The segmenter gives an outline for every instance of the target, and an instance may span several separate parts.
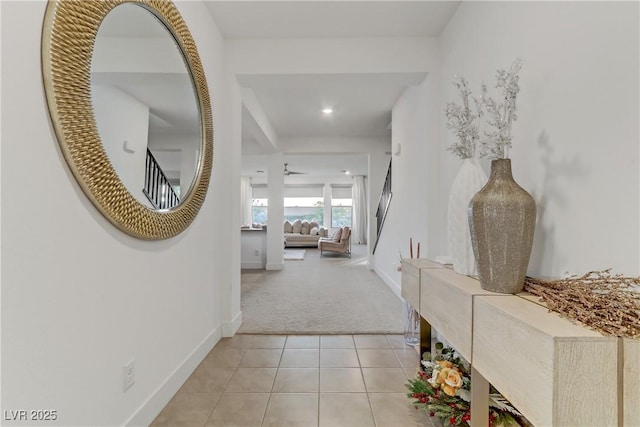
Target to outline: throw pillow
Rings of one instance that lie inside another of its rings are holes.
[[[302,225],[300,220],[296,220],[293,224],[292,228],[292,232],[295,233],[300,233]]]
[[[303,221],[301,225],[301,234],[305,235],[309,235],[310,231],[310,225],[307,221]]]
[[[292,233],[292,225],[288,220],[284,222],[284,233]]]
[[[318,227],[314,227],[310,229],[310,235],[318,235],[319,231]]]
[[[319,226],[317,222],[313,221],[312,221],[308,223],[310,224],[309,225],[310,229],[313,229],[315,226],[315,228],[319,228]]]
[[[342,231],[342,229],[340,228],[334,233],[332,237],[333,241],[338,242],[339,242],[341,237]]]

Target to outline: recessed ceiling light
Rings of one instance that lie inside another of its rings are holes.
[[[321,111],[325,114],[329,114],[333,113],[333,109],[331,108],[325,108]]]
[[[346,170],[344,171],[345,175],[349,175],[352,173],[348,170]]]

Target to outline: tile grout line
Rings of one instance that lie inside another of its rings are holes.
[[[276,368],[276,372],[267,401],[262,417],[260,424],[260,426],[264,425],[265,420],[267,411],[272,397],[276,379],[277,379],[280,368],[281,361],[284,355],[284,350],[286,347],[286,343],[290,337],[287,335],[281,349],[281,353],[280,358],[278,362],[278,366]]]
[[[319,339],[318,346],[318,377],[317,400],[317,418],[316,425],[319,427],[320,425],[320,404],[321,406],[320,400],[321,392],[320,385],[321,361],[321,352],[320,350],[322,346],[322,336],[320,335],[318,339]]]
[[[203,424],[204,427],[208,424],[217,408],[219,408],[223,399],[234,393],[227,391],[230,385],[234,376],[238,373],[243,360],[251,349],[274,348],[273,346],[265,345],[252,348],[251,343],[245,343],[243,347],[237,348],[241,352],[238,362],[232,365],[228,365],[231,370],[231,375],[224,383],[220,395],[216,400]],[[355,337],[356,335],[352,334],[348,336],[355,352],[357,363],[357,367],[360,371],[360,378],[363,384],[372,421],[374,426],[381,426],[382,419],[377,419],[375,414],[371,397],[374,397],[378,392],[370,391],[364,376],[364,369],[359,351],[370,349],[366,345],[360,350],[356,344]],[[268,392],[268,397],[260,421],[260,425],[265,425],[267,412],[275,393],[275,382],[281,370],[287,369],[281,366],[284,358],[284,352],[291,336],[286,336],[280,345],[276,346],[280,353],[272,383]],[[317,351],[318,359],[318,371],[317,375],[318,385],[316,390],[317,412],[316,427],[321,426],[321,414],[322,390],[320,386],[321,374],[322,370],[321,365],[322,349],[321,336],[318,336],[318,347],[313,349]],[[402,347],[395,348],[392,342],[392,337],[384,335],[386,344],[390,344],[397,363],[400,362],[400,366],[407,379],[407,370],[403,364],[400,357]],[[360,393],[355,391],[350,392],[342,391],[336,391],[333,393]],[[374,345],[371,349],[382,349],[385,347],[376,347]],[[205,391],[201,392],[195,392],[192,394],[209,393]],[[332,368],[338,368],[343,366],[339,364]],[[333,349],[333,346],[328,345],[328,350]],[[388,391],[388,393],[398,393],[395,391]],[[434,422],[429,418],[430,425]],[[384,393],[384,390],[380,390],[379,393]],[[340,363],[348,363],[345,360]],[[328,395],[333,392],[327,392]]]
[[[404,374],[408,381],[409,377],[407,371],[407,369],[400,358],[398,352],[399,349],[398,349],[392,347],[393,352],[399,364],[402,369]]]
[[[212,409],[204,423],[202,427],[206,427],[207,423],[210,421],[213,414],[216,408],[217,408],[226,392],[226,390],[236,372],[241,361],[244,357],[246,353],[246,349],[239,349],[242,351],[242,355],[238,361],[238,363],[234,368],[233,372],[229,378],[225,383],[224,387],[220,395]],[[206,358],[209,354],[205,358]]]
[[[316,425],[319,427],[320,425],[320,407],[321,403],[320,402],[320,374],[321,370],[320,351],[320,342],[318,352],[319,352],[318,363],[318,378],[317,399],[317,412]]]
[[[204,425],[204,427],[206,427],[207,422],[210,420],[215,410],[225,394],[228,387],[231,382],[231,380],[236,373],[240,364],[242,360],[246,354],[246,349],[242,348],[244,349],[239,349],[242,351],[242,355],[236,366],[235,366],[233,371],[225,383],[224,387],[217,402]]]
[[[364,375],[362,364],[360,357],[359,349],[355,342],[355,337],[351,336],[354,338],[354,346],[356,350],[356,354],[358,359],[358,363],[360,372],[364,387],[365,387],[365,392],[367,399],[372,420],[373,420],[374,426],[377,426],[377,421],[373,410],[373,406],[371,402],[370,395]]]

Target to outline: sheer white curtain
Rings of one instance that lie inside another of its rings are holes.
[[[241,177],[241,225],[247,226],[252,224],[252,213],[251,209],[252,197],[252,191],[250,177]]]
[[[353,216],[352,239],[352,243],[361,244],[367,244],[367,211],[366,192],[364,176],[354,176],[354,181],[352,197],[353,203]]]

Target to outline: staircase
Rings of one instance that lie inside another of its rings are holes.
[[[376,213],[377,223],[377,234],[375,244],[373,250],[374,255],[380,237],[386,215],[389,208],[390,203],[392,195],[391,188],[392,162],[390,161],[382,191],[379,201],[378,206]]]
[[[176,206],[180,203],[179,197],[155,158],[149,149],[147,148],[145,175],[145,183],[143,192],[155,209],[170,209]]]

